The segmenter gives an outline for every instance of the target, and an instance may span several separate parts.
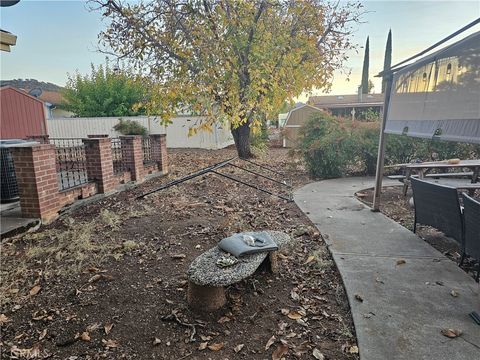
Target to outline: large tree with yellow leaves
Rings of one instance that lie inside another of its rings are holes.
[[[120,58],[130,61],[138,71],[147,77],[152,95],[147,107],[151,113],[161,114],[162,121],[168,123],[170,117],[179,109],[186,109],[200,115],[204,115],[206,120],[190,131],[209,130],[215,121],[230,125],[239,156],[246,158],[250,157],[250,133],[260,130],[261,119],[281,107],[283,103],[313,89],[326,89],[330,87],[333,73],[346,59],[346,54],[353,46],[350,37],[353,27],[358,21],[362,11],[359,2],[343,3],[315,0],[165,0],[133,2],[118,0],[95,0],[96,7],[108,21],[108,26],[100,35],[102,46]]]

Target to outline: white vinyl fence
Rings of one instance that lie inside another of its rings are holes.
[[[203,117],[185,116],[177,117],[172,119],[173,123],[167,126],[162,126],[156,117],[137,116],[135,117],[122,117],[122,119],[134,120],[147,128],[150,134],[167,134],[167,147],[172,148],[189,148],[220,149],[233,144],[233,138],[228,126],[216,125],[211,132],[204,131],[200,131],[195,135],[188,137],[189,128],[199,124]],[[111,137],[116,137],[121,135],[112,128],[120,121],[118,117],[97,117],[95,118],[60,118],[48,119],[48,135],[52,138],[83,138],[89,135],[94,135],[107,134]]]

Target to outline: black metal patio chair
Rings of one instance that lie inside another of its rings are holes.
[[[477,273],[475,279],[479,283],[480,271],[480,203],[471,197],[463,193],[463,202],[464,208],[463,212],[464,216],[464,232],[465,250],[464,254],[470,256],[475,259],[478,263]],[[462,264],[465,256],[462,257],[460,264]]]
[[[413,232],[416,233],[417,223],[431,226],[441,231],[447,236],[451,237],[460,244],[462,252],[463,259],[465,251],[464,245],[463,216],[459,201],[459,197],[456,189],[452,187],[437,184],[413,178],[411,178],[411,184],[413,192],[415,215]]]

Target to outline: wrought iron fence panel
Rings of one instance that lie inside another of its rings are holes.
[[[143,161],[144,164],[151,164],[155,162],[153,154],[153,150],[150,137],[145,137],[143,138],[142,139]]]
[[[56,162],[58,182],[60,190],[64,190],[87,183],[88,181],[85,148],[81,138],[51,138],[50,143],[55,145],[56,151]]]
[[[115,175],[123,173],[123,172],[128,170],[127,166],[126,166],[124,154],[123,152],[124,150],[121,145],[121,140],[118,138],[111,138],[112,149],[112,153],[113,171]]]

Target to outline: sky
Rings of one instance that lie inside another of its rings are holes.
[[[64,86],[67,80],[67,73],[73,73],[77,70],[83,73],[89,72],[91,63],[97,64],[104,63],[105,55],[96,51],[98,34],[106,25],[98,12],[89,12],[85,1],[35,1],[21,0],[19,4],[6,8],[0,8],[0,27],[18,36],[17,44],[10,53],[0,52],[0,73],[2,81],[17,78],[31,78]],[[363,23],[356,25],[354,41],[359,44],[358,52],[351,52],[349,60],[345,64],[346,70],[351,69],[350,81],[346,80],[346,75],[340,71],[335,74],[331,94],[354,94],[360,82],[363,58],[363,48],[368,35],[370,38],[370,76],[375,85],[373,92],[381,92],[381,81],[373,76],[382,70],[386,39],[389,29],[392,29],[393,47],[392,63],[394,64],[424,49],[452,33],[480,16],[480,1],[444,1],[440,0],[420,1],[377,1],[363,1],[366,13],[363,17]],[[314,95],[324,93],[321,89],[313,91]],[[306,101],[307,94],[299,98]]]

